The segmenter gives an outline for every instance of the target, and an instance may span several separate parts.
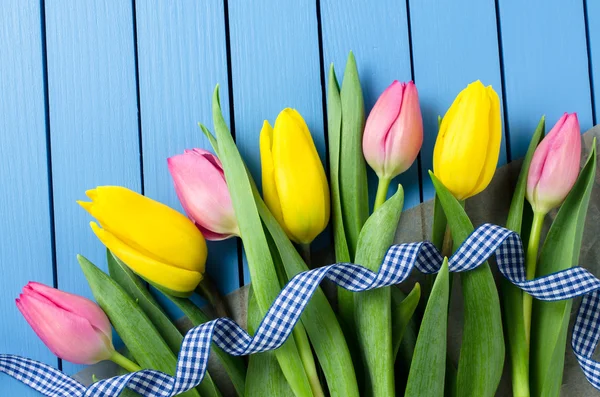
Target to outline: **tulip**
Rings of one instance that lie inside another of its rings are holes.
[[[233,236],[239,236],[239,229],[221,163],[215,155],[203,149],[184,150],[184,153],[168,158],[168,167],[172,177],[177,195],[187,215],[196,225],[207,240],[223,240]]]
[[[46,346],[58,357],[76,364],[92,365],[104,360],[111,360],[130,372],[142,370],[139,366],[117,352],[112,344],[112,330],[109,320],[101,308],[95,303],[83,297],[58,290],[36,282],[30,282],[24,287],[20,296],[16,301],[17,307],[34,331]]]
[[[58,357],[76,364],[82,364],[91,365],[101,361],[110,359],[115,351],[112,342],[112,335],[111,324],[102,309],[95,303],[85,298],[58,290],[35,282],[30,282],[24,287],[21,295],[16,301],[17,307],[38,336],[49,349]]]
[[[532,158],[527,181],[527,198],[534,211],[546,214],[552,209],[558,207],[564,200],[576,181],[578,175],[581,155],[581,140],[579,124],[576,113],[570,114],[565,113],[538,146]]]
[[[277,117],[274,128],[265,120],[260,137],[263,195],[267,205],[291,240],[305,247],[320,233],[324,230],[329,221],[330,209],[329,188],[324,170],[306,123],[295,109],[286,108]]]
[[[433,162],[434,174],[458,200],[464,200],[481,192],[488,186],[494,174],[498,160],[502,134],[501,129],[500,104],[498,96],[491,86],[484,87],[480,80],[468,85],[456,98],[442,120],[434,149]]]
[[[570,114],[565,113],[538,146],[532,158],[528,175],[526,196],[534,212],[526,256],[526,277],[531,280],[535,277],[537,258],[544,218],[550,210],[559,206],[564,200],[577,180],[581,156],[581,143],[580,128],[576,113]],[[526,337],[528,343],[530,338],[532,298],[529,294],[523,294]]]
[[[123,187],[115,186],[102,186],[85,192],[92,202],[77,201],[82,207],[98,220],[100,227],[94,222],[89,223],[100,241],[138,275],[165,292],[178,296],[189,296],[203,278],[207,253],[206,243],[200,231],[188,218],[167,206]]]
[[[423,124],[416,86],[413,82],[405,83],[394,81],[382,94],[377,101],[367,119],[363,137],[363,151],[366,161],[376,173],[379,179],[379,184],[375,207],[379,207],[385,200],[390,181],[394,177],[406,171],[415,161],[423,142]]]

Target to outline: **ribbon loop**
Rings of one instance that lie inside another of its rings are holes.
[[[96,382],[88,388],[61,372],[45,364],[13,355],[0,355],[0,370],[47,396],[54,397],[80,396],[93,397],[107,397],[119,395],[126,386],[146,397],[171,397],[197,386],[205,376],[212,341],[229,354],[240,356],[276,349],[285,342],[319,284],[325,278],[351,291],[358,292],[401,283],[406,280],[415,267],[423,273],[437,273],[444,259],[430,241],[395,245],[389,248],[377,274],[357,264],[342,263],[325,266],[298,274],[285,286],[271,306],[252,337],[230,318],[220,318],[191,329],[183,340],[174,377],[155,370],[145,370]],[[522,244],[518,234],[496,225],[484,224],[475,230],[449,259],[449,271],[462,272],[474,269],[495,254],[499,270],[508,280],[537,299],[549,301],[569,299],[585,294],[579,310],[573,333],[572,346],[581,367],[591,384],[600,391],[600,364],[591,358],[600,338],[600,280],[581,267],[576,267],[532,280],[526,280]]]

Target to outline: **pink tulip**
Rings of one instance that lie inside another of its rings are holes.
[[[415,160],[422,145],[423,139],[423,127],[417,89],[413,82],[405,83],[394,81],[382,94],[377,101],[367,119],[363,137],[363,152],[367,162],[380,178],[390,179],[407,170]]]
[[[185,150],[183,154],[176,155],[168,159],[168,167],[174,182],[176,193],[187,215],[196,225],[207,240],[220,240],[239,235],[239,230],[222,166],[218,158],[208,151],[201,149]]]
[[[576,113],[570,114],[565,113],[538,146],[532,159],[528,175],[527,186],[527,199],[531,204],[534,211],[544,214],[561,204],[575,183],[580,169],[581,143],[580,128]]]
[[[16,301],[16,305],[27,321],[46,346],[58,357],[76,364],[83,364],[90,365],[101,361],[110,359],[115,351],[112,342],[111,324],[102,309],[92,301],[82,297],[57,290],[39,283],[31,282],[24,287],[21,295]]]

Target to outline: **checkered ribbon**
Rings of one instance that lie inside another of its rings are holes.
[[[45,364],[13,355],[0,355],[0,371],[15,378],[47,396],[58,397],[86,396],[90,397],[117,396],[126,386],[144,396],[161,397],[170,397],[192,388],[201,382],[206,371],[210,350],[211,341],[230,354],[239,356],[276,349],[287,339],[320,282],[326,278],[349,290],[357,292],[400,283],[404,281],[415,267],[423,273],[437,273],[442,263],[442,256],[430,242],[393,245],[386,254],[378,274],[355,264],[334,264],[298,274],[285,286],[268,311],[253,337],[228,318],[220,318],[194,328],[186,335],[179,355],[175,377],[153,370],[145,370],[96,382],[88,388],[61,372]],[[485,224],[474,231],[449,260],[449,269],[453,272],[461,272],[475,269],[495,253],[498,266],[503,275],[520,288],[538,299],[548,301],[570,299],[584,294],[573,332],[572,347],[587,378],[596,388],[600,390],[600,364],[591,358],[600,337],[600,280],[581,267],[576,267],[533,280],[526,280],[522,244],[517,234],[499,226]]]

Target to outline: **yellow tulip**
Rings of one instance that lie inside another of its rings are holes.
[[[77,201],[82,207],[98,220],[100,227],[94,222],[89,223],[100,241],[137,274],[154,285],[175,295],[184,296],[191,294],[203,277],[207,252],[206,242],[200,231],[187,217],[165,205],[123,187],[115,186],[102,186],[85,192],[92,202]]]
[[[434,150],[433,160],[434,174],[458,200],[462,200],[475,195],[484,190],[490,182],[494,174],[498,160],[502,134],[501,129],[500,104],[498,96],[491,86],[486,87],[479,81],[475,81],[467,86],[456,98],[442,120]]]
[[[324,169],[307,126],[300,114],[294,109],[286,108],[277,117],[274,128],[265,120],[260,137],[260,145],[263,193],[266,204],[284,229],[291,240],[297,243],[306,245],[313,241],[316,236],[324,230],[329,221],[330,209],[329,187]]]

